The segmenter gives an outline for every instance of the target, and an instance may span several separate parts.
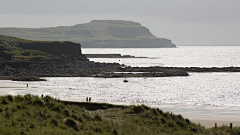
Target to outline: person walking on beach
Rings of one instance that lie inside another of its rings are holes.
[[[86,99],[87,103],[88,101],[88,96]]]
[[[89,102],[91,102],[91,97],[89,97]]]
[[[28,83],[26,87],[27,89],[28,87]]]

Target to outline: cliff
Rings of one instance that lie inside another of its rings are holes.
[[[36,41],[21,39],[13,37],[6,36],[4,35],[0,35],[0,58],[3,60],[11,60],[24,59],[28,60],[41,57],[45,57],[54,55],[59,56],[64,56],[69,55],[80,56],[86,59],[84,55],[82,55],[81,50],[81,45],[76,43],[65,41],[60,42],[58,41]]]
[[[0,76],[90,76],[93,74],[104,72],[115,69],[120,67],[120,65],[116,63],[100,63],[89,61],[86,56],[81,53],[81,45],[77,43],[70,42],[46,41],[35,41],[22,39],[1,35],[0,36]]]
[[[0,28],[0,34],[8,35],[26,39],[44,41],[69,41],[78,43],[82,43],[81,44],[83,48],[142,48],[148,48],[171,47],[177,47],[169,40],[164,38],[160,38],[156,37],[151,33],[149,29],[143,26],[139,23],[134,22],[130,21],[114,20],[94,20],[89,23],[84,24],[80,24],[73,26],[64,26],[48,28]]]

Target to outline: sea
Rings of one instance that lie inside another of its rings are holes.
[[[25,82],[5,80],[0,80],[0,91],[4,91],[8,94],[15,95],[20,95],[31,94],[40,96],[41,94],[45,95],[49,95],[55,98],[63,100],[85,102],[87,97],[91,97],[92,102],[106,103],[126,105],[140,105],[142,104],[157,108],[177,114],[189,114],[219,115],[240,116],[240,72],[227,72],[191,73],[190,71],[189,76],[183,77],[133,77],[127,78],[128,82],[126,84],[122,81],[126,78],[105,78],[83,77],[44,77],[48,81],[34,82]],[[134,67],[148,67],[153,66],[176,67],[240,67],[240,46],[177,46],[177,48],[100,48],[82,48],[82,54],[114,54],[129,55],[137,57],[146,57],[144,58],[89,58],[90,61],[110,63],[118,63]],[[26,88],[26,84],[28,84],[29,88]]]

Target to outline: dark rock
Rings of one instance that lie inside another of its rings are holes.
[[[26,56],[30,56],[30,52],[26,52],[22,53],[22,55]]]

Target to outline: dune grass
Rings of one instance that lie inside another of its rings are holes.
[[[183,134],[187,135],[194,134],[235,134],[240,133],[240,128],[234,128],[231,130],[227,127],[220,127],[216,129],[206,129],[201,125],[193,123],[189,120],[184,118],[180,115],[175,115],[169,112],[164,112],[158,109],[148,107],[144,105],[138,106],[127,106],[115,105],[100,103],[71,102],[54,99],[49,96],[41,97],[31,95],[19,96],[13,96],[9,95],[0,97],[0,134],[23,134],[65,134],[115,134],[113,135],[122,134],[138,134],[142,135],[151,134]]]

